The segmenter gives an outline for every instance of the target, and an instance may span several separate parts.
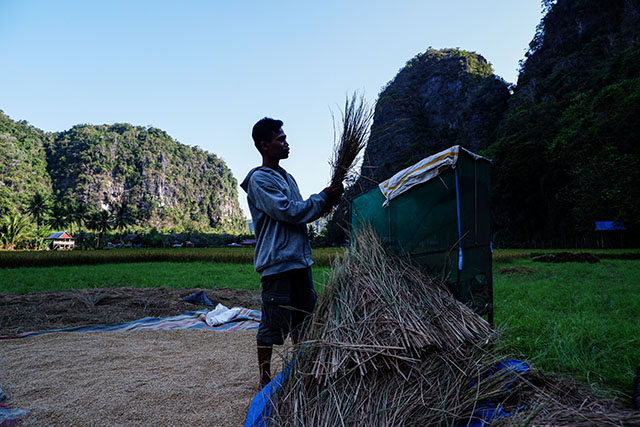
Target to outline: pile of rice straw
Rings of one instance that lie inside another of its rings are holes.
[[[352,236],[353,246],[334,267],[330,283],[322,296],[300,352],[291,355],[292,369],[279,394],[273,399],[272,425],[318,426],[368,426],[437,425],[464,426],[479,422],[480,412],[490,404],[510,415],[496,421],[494,425],[561,424],[582,425],[640,425],[638,413],[616,407],[614,402],[596,399],[565,383],[550,379],[532,370],[521,376],[517,371],[505,369],[488,374],[500,359],[492,353],[495,334],[487,323],[464,305],[456,301],[442,282],[424,276],[417,269],[386,253],[373,230],[364,229]]]

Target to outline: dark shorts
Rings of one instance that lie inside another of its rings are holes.
[[[291,334],[292,339],[297,342],[300,338],[305,326],[305,322],[315,308],[317,298],[313,284],[311,268],[306,268],[286,271],[281,273],[261,277],[262,291],[262,316],[256,339],[268,344],[282,345],[287,336]]]

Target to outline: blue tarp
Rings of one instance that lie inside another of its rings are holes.
[[[244,427],[268,427],[272,409],[271,399],[274,393],[280,393],[282,389],[282,384],[289,376],[295,357],[285,368],[282,372],[268,384],[252,399],[248,413],[244,423]],[[484,427],[501,418],[509,417],[511,415],[504,411],[501,405],[497,406],[488,401],[479,401],[471,418],[467,423],[459,425],[458,427]],[[521,377],[529,372],[530,368],[526,362],[515,359],[509,359],[497,363],[485,374],[485,378],[505,370],[512,373],[504,377],[505,385],[505,389],[510,389],[519,381]],[[516,413],[525,406],[520,406],[512,413]],[[475,381],[470,384],[471,388],[475,383]],[[296,357],[303,353],[301,351]]]
[[[598,231],[603,231],[622,230],[626,230],[622,221],[595,221],[595,230]]]
[[[24,415],[28,414],[31,410],[13,409],[4,404],[0,404],[0,426],[17,426],[23,424],[21,419]],[[9,398],[9,395],[7,394],[0,388],[0,402],[2,402]]]
[[[289,375],[296,357],[303,353],[302,349],[285,368],[252,399],[247,416],[244,423],[244,427],[267,427],[270,418],[272,409],[271,399],[273,395],[281,392],[283,383]]]
[[[212,307],[215,305],[208,297],[204,291],[199,291],[198,293],[188,296],[184,298],[184,301],[187,302],[198,305],[204,305],[208,307]]]

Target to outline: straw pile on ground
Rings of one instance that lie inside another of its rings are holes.
[[[291,371],[280,392],[273,400],[272,425],[312,426],[469,425],[509,412],[510,417],[498,419],[496,425],[525,425],[530,422],[559,424],[612,425],[637,421],[635,413],[616,410],[614,418],[611,414],[613,403],[594,399],[553,384],[547,377],[531,372],[522,377],[513,369],[495,369],[500,360],[491,351],[495,334],[484,320],[454,299],[444,284],[436,279],[426,277],[413,267],[385,253],[374,232],[366,229],[352,236],[354,245],[334,267],[330,284],[323,294],[300,352],[291,355]],[[562,401],[553,396],[573,396]]]

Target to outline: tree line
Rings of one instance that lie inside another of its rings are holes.
[[[47,243],[43,240],[55,231],[67,231],[73,236],[75,232],[79,233],[90,232],[94,234],[96,248],[105,247],[105,235],[112,230],[122,232],[136,222],[135,212],[126,204],[115,206],[113,210],[99,210],[82,203],[74,202],[70,203],[48,197],[37,191],[28,200],[26,215],[15,211],[5,214],[0,221],[0,246],[5,249],[42,249]]]

